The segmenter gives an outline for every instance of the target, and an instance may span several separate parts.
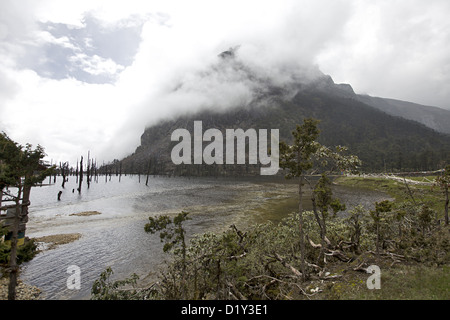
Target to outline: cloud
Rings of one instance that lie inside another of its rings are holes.
[[[328,47],[318,55],[317,61],[323,71],[330,74],[338,81],[351,83],[357,92],[367,93],[378,96],[401,99],[438,107],[450,109],[450,88],[448,84],[450,79],[450,22],[448,18],[450,11],[450,5],[449,1],[435,0],[425,2],[417,0],[407,1],[391,1],[377,0],[370,3],[355,1],[352,7],[353,13],[341,35],[331,41]]]
[[[55,23],[50,21],[38,23],[39,30],[35,31],[32,38],[26,43],[27,51],[18,62],[22,66],[35,71],[41,76],[56,79],[74,78],[88,83],[111,83],[115,81],[119,73],[132,63],[140,42],[140,33],[145,20],[138,15],[119,21],[115,24],[105,23],[86,13],[83,17],[81,26],[77,26],[61,23]]]
[[[13,139],[43,144],[52,159],[73,159],[88,151],[107,161],[133,152],[145,127],[163,118],[202,108],[224,109],[250,103],[264,89],[267,82],[288,88],[295,83],[314,79],[320,70],[332,76],[336,81],[349,83],[359,92],[450,108],[450,59],[449,3],[445,0],[413,1],[360,0],[276,1],[134,1],[121,2],[100,0],[59,1],[51,0],[17,2],[12,0],[4,0],[0,5],[0,125],[8,130]],[[239,45],[235,63],[223,63],[217,56],[220,52]]]
[[[123,70],[125,67],[116,63],[111,59],[106,59],[101,57],[97,55],[89,56],[83,53],[79,53],[70,57],[68,60],[73,64],[71,65],[77,67],[83,71],[91,75],[98,76],[100,75],[113,76]]]

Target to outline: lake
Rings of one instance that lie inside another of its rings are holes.
[[[61,188],[61,177],[57,177],[56,184],[32,188],[26,236],[33,238],[50,235],[69,234],[77,233],[82,235],[80,239],[37,254],[33,260],[23,264],[20,278],[26,283],[42,289],[44,299],[89,299],[92,284],[107,267],[112,267],[114,274],[112,279],[124,279],[134,273],[139,275],[142,283],[148,283],[155,279],[167,256],[163,251],[159,236],[145,233],[144,228],[149,216],[156,216],[162,214],[175,215],[183,210],[189,211],[192,220],[185,222],[188,236],[209,231],[218,232],[225,230],[233,224],[241,228],[256,222],[263,222],[269,220],[278,221],[296,209],[297,203],[296,199],[297,189],[295,184],[286,182],[283,178],[269,177],[241,178],[207,178],[163,177],[151,176],[147,187],[143,176],[139,182],[138,176],[122,176],[119,183],[118,176],[112,176],[110,180],[100,176],[98,183],[92,182],[89,189],[84,180],[81,194],[78,193],[75,177],[70,177],[65,189]],[[67,288],[67,279],[72,275],[67,272],[69,266],[78,266],[81,272],[81,288],[77,290]],[[338,188],[337,192],[344,196],[349,203],[356,201],[349,190]],[[365,195],[358,194],[357,201],[365,197],[377,199],[383,195],[369,193]],[[79,216],[73,214],[88,211],[99,211],[99,215]],[[59,202],[57,196],[59,191],[63,191]]]
[[[20,277],[27,283],[38,287],[43,291],[45,299],[88,299],[93,281],[110,265],[113,269],[115,278],[124,278],[130,276],[133,272],[144,278],[154,275],[166,256],[162,251],[162,245],[157,234],[153,235],[145,233],[144,226],[150,216],[162,214],[174,215],[183,210],[190,211],[192,220],[186,223],[189,234],[224,230],[232,224],[243,225],[251,222],[252,218],[243,214],[242,207],[256,207],[264,198],[264,194],[274,186],[257,178],[253,180],[221,178],[184,178],[150,177],[147,187],[143,178],[139,184],[138,176],[122,175],[121,179],[115,176],[105,182],[105,177],[99,177],[98,183],[91,182],[89,190],[84,180],[81,194],[78,193],[75,177],[70,177],[63,190],[61,186],[62,178],[58,177],[56,183],[48,186],[36,187],[32,189],[26,236],[33,238],[50,235],[80,233],[81,239],[40,253],[31,261],[24,264]],[[74,265],[81,269],[81,290],[68,290],[66,283],[68,277],[67,268]],[[75,216],[71,214],[95,210],[102,214],[89,216]],[[56,199],[59,191],[63,191],[60,202]]]

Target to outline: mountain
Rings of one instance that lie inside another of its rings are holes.
[[[225,135],[225,129],[279,129],[281,141],[292,142],[291,132],[297,124],[301,124],[304,118],[312,117],[320,120],[319,127],[321,131],[319,142],[330,147],[341,145],[348,147],[350,153],[358,155],[363,162],[363,170],[368,171],[399,170],[435,170],[450,162],[450,145],[449,122],[444,123],[449,111],[396,100],[357,95],[349,84],[336,84],[330,76],[318,73],[307,79],[291,77],[289,82],[281,84],[267,77],[262,77],[236,59],[234,52],[227,51],[219,56],[219,63],[226,66],[229,72],[239,72],[241,81],[243,73],[257,89],[250,102],[231,108],[210,108],[168,119],[145,129],[141,137],[141,144],[134,153],[121,161],[124,170],[130,172],[176,174],[180,175],[189,174],[259,174],[259,167],[255,165],[183,165],[175,166],[170,159],[172,147],[178,143],[170,141],[172,131],[183,127],[193,133],[194,120],[202,121],[204,131],[210,128],[217,128]],[[176,85],[178,89],[184,84]]]
[[[414,103],[399,100],[375,97],[373,97],[366,95],[358,95],[356,99],[366,104],[374,107],[391,115],[403,117],[403,118],[416,121],[439,132],[450,134],[450,110],[447,110],[435,107],[422,105]]]
[[[450,134],[450,110],[440,108],[431,106],[427,106],[415,103],[400,100],[370,96],[368,95],[356,94],[350,84],[335,84],[329,77],[327,88],[328,92],[342,97],[353,98],[365,104],[373,107],[390,115],[400,117],[418,122],[432,129],[445,134]]]

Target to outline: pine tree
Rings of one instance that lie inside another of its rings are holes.
[[[43,165],[42,160],[45,156],[44,149],[38,145],[34,150],[29,143],[24,147],[11,140],[4,132],[0,136],[0,187],[3,195],[3,189],[6,187],[17,187],[17,195],[8,194],[8,200],[15,203],[12,205],[0,206],[0,210],[15,209],[15,215],[11,230],[12,234],[9,264],[10,281],[8,291],[8,300],[14,300],[16,296],[17,275],[18,271],[17,256],[17,247],[18,233],[25,230],[25,224],[28,219],[28,207],[30,204],[30,195],[32,186],[42,182],[48,176],[54,172],[55,167],[49,168]],[[23,227],[23,230],[18,229]]]
[[[304,281],[306,279],[305,242],[303,214],[303,192],[302,187],[304,183],[304,177],[307,171],[313,167],[313,156],[320,146],[316,141],[320,132],[317,126],[319,121],[314,119],[304,119],[304,123],[301,125],[297,125],[296,130],[292,132],[294,139],[293,145],[287,145],[284,141],[280,142],[280,167],[288,170],[287,179],[298,178],[299,202],[299,222],[300,246],[302,277]]]

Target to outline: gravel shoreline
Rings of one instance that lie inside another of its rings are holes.
[[[24,283],[20,280],[18,280],[18,284],[16,288],[16,300],[40,300],[41,296],[41,290],[36,287],[28,285]],[[8,291],[9,279],[4,277],[0,279],[0,300],[7,300],[8,296]]]

